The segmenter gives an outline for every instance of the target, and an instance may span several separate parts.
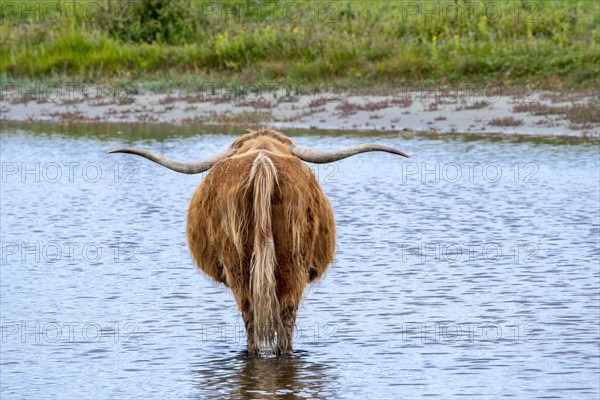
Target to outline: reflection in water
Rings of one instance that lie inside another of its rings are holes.
[[[215,359],[195,365],[193,371],[197,381],[195,385],[198,390],[197,399],[248,398],[289,398],[336,398],[337,388],[333,367],[324,364],[308,361],[308,355],[304,352],[295,351],[293,356],[273,357],[263,357],[250,354],[246,352],[224,359]]]

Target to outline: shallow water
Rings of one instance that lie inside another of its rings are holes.
[[[369,141],[398,147],[414,157],[408,160],[377,152],[314,168],[334,208],[338,227],[336,262],[321,281],[306,291],[297,322],[294,356],[281,358],[247,357],[241,320],[230,292],[194,270],[185,241],[185,222],[188,200],[202,177],[181,175],[130,155],[106,155],[105,150],[125,144],[150,149],[178,159],[194,159],[225,148],[234,136],[216,133],[197,135],[181,128],[130,126],[116,135],[97,128],[2,126],[1,236],[1,395],[3,399],[267,398],[270,393],[282,398],[343,398],[598,399],[599,389],[599,155],[597,144],[537,139],[510,141],[475,137],[414,135],[360,136],[293,131],[297,143],[327,150]]]

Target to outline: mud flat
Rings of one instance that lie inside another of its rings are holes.
[[[0,101],[0,120],[27,122],[91,122],[148,123],[184,125],[203,124],[253,126],[269,126],[280,129],[291,128],[305,129],[316,128],[328,130],[411,131],[438,133],[474,133],[479,134],[568,136],[600,139],[600,96],[593,94],[542,92],[529,96],[504,95],[491,98],[480,97],[446,98],[439,93],[395,94],[380,96],[358,96],[346,94],[303,95],[292,97],[247,97],[241,100],[222,96],[209,96],[202,93],[189,93],[177,92],[168,94],[149,93],[91,101],[82,97],[66,100],[49,101],[18,96]]]

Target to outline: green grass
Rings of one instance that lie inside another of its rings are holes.
[[[83,81],[131,80],[155,82],[157,88],[168,88],[176,81],[180,87],[214,80],[245,83],[267,81],[313,84],[332,81],[341,87],[388,87],[410,82],[448,83],[471,82],[484,85],[491,82],[512,86],[535,80],[543,89],[597,89],[600,82],[600,3],[593,1],[502,1],[480,0],[475,3],[463,0],[419,1],[282,1],[278,3],[259,1],[220,2],[219,10],[207,9],[207,4],[217,3],[192,0],[137,0],[133,9],[118,9],[119,1],[98,0],[94,2],[78,0],[74,17],[50,21],[51,13],[22,13],[13,0],[10,8],[3,4],[0,28],[0,75],[3,79],[77,79]],[[102,9],[97,18],[89,18],[90,3]],[[291,3],[296,6],[286,18],[284,6]],[[236,17],[236,6],[247,7]],[[301,10],[301,17],[295,19],[293,10]],[[58,1],[64,9],[71,1]],[[421,12],[437,10],[436,14]]]

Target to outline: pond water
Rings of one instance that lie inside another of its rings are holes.
[[[322,280],[307,290],[298,316],[294,356],[279,358],[247,357],[241,320],[230,291],[213,283],[194,268],[184,239],[187,203],[202,177],[178,174],[138,157],[106,154],[106,150],[125,145],[150,149],[180,160],[191,160],[224,149],[236,135],[213,128],[202,134],[191,128],[133,126],[36,126],[4,124],[1,135],[2,178],[1,199],[1,395],[3,399],[149,399],[294,398],[371,399],[456,398],[483,399],[597,399],[599,394],[599,304],[600,170],[598,144],[536,137],[517,140],[455,135],[445,136],[287,131],[298,144],[329,150],[369,141],[394,146],[412,155],[409,160],[383,153],[362,154],[327,166],[312,166],[335,210],[338,234],[336,261]]]

